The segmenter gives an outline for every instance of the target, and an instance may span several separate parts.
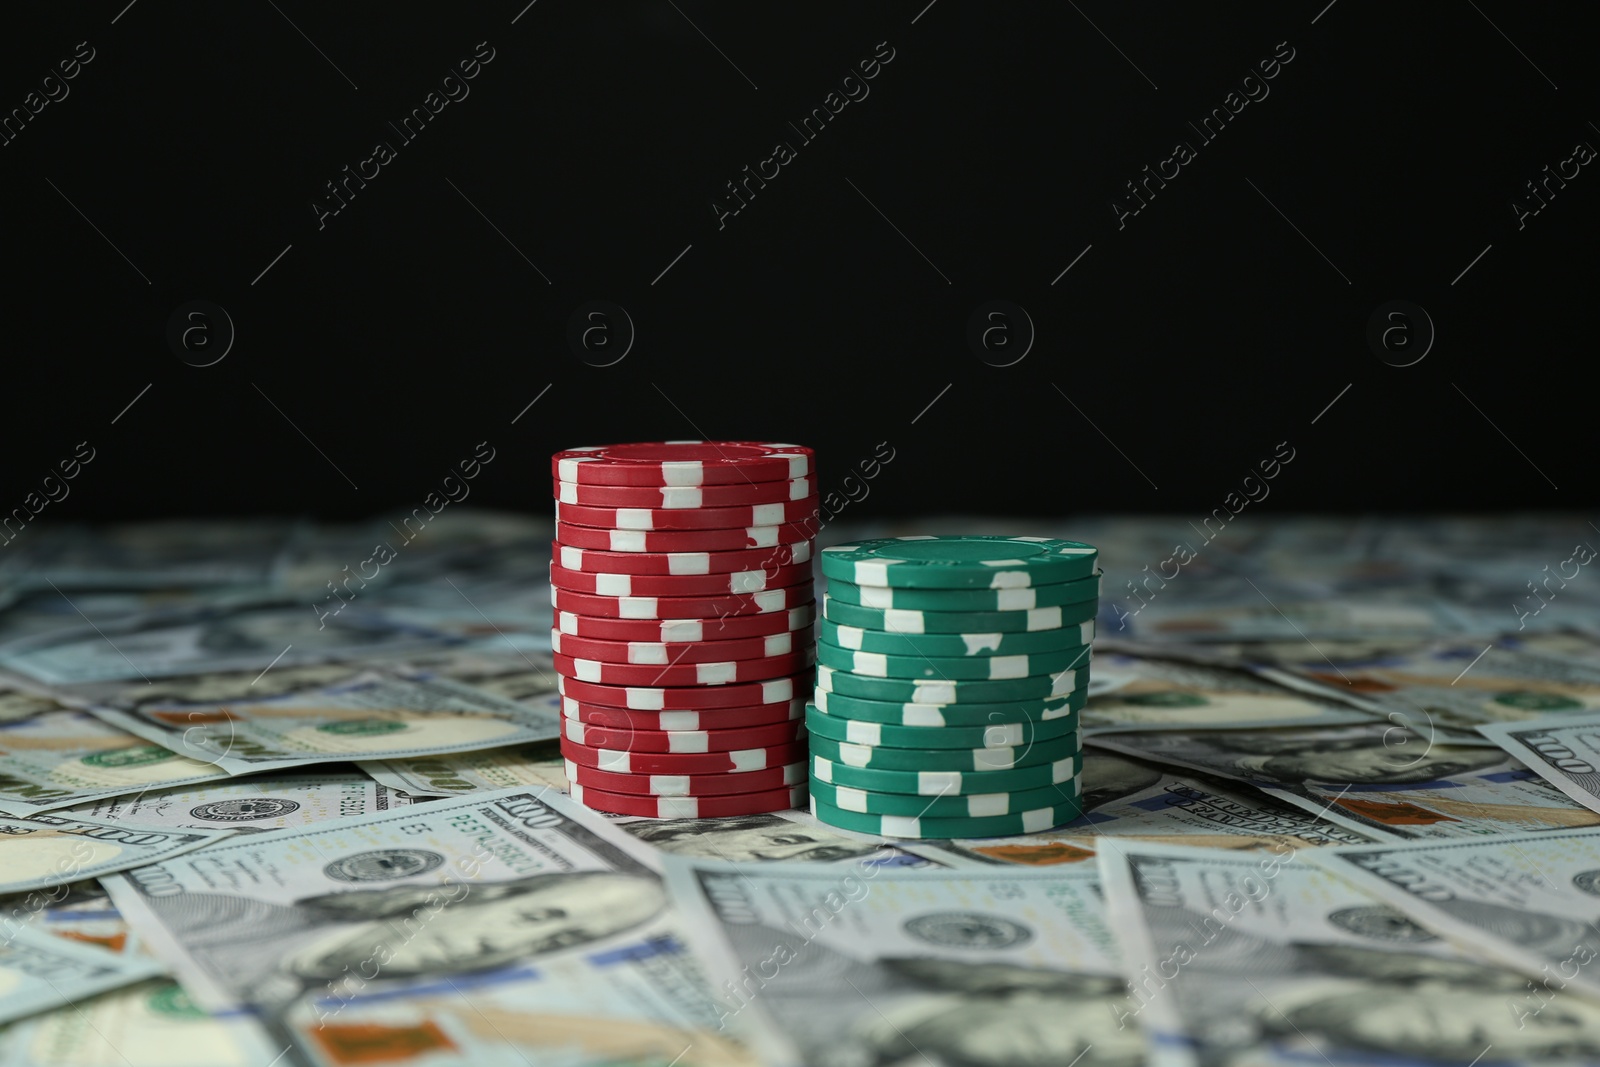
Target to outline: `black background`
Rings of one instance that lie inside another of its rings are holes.
[[[96,57],[0,154],[6,234],[2,510],[9,511],[85,439],[98,453],[50,519],[270,513],[354,517],[415,505],[482,440],[498,451],[473,502],[547,512],[549,452],[573,444],[704,436],[805,442],[818,448],[824,490],[886,442],[896,454],[856,513],[1210,510],[1283,440],[1297,451],[1265,507],[1299,511],[1584,506],[1592,479],[1593,238],[1600,179],[1589,165],[1519,231],[1510,200],[1581,141],[1600,146],[1591,42],[1577,5],[1359,3],[1107,4],[963,2],[747,4],[657,0],[420,4],[119,1],[7,6],[0,111],[9,112],[84,40]],[[311,202],[428,94],[482,41],[495,58],[321,230]],[[1399,298],[1426,308],[1438,338],[1420,364],[1388,366],[1364,339],[1373,309]],[[1025,307],[1038,335],[1022,362],[995,368],[968,349],[968,316],[992,298]],[[615,366],[591,367],[566,342],[573,310],[596,298],[626,307],[638,338]],[[225,307],[238,335],[221,363],[194,368],[167,345],[168,317],[192,299]],[[1212,144],[1186,126],[1200,119],[1282,42],[1295,56]],[[789,131],[882,42],[895,56],[812,144]],[[782,138],[799,156],[720,229],[711,200]],[[1109,202],[1184,139],[1199,155],[1121,230]]]

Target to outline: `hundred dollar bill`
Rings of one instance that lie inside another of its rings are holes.
[[[0,724],[0,813],[26,815],[158,787],[186,785],[226,778],[226,774],[210,764],[178,755],[175,751],[111,726],[82,711],[54,708]]]
[[[902,848],[954,866],[993,865],[1050,866],[1092,861],[1101,848],[1120,848],[1124,839],[1237,850],[1314,847],[1367,843],[1389,839],[1342,826],[1261,792],[1197,774],[1183,774],[1113,752],[1097,750],[1087,754],[1081,775],[1084,815],[1073,822],[1045,833],[987,839],[962,839],[932,844],[904,842]]]
[[[121,524],[95,527],[74,525],[53,527],[48,536],[31,541],[9,575],[28,586],[70,589],[118,589],[187,588],[218,585],[267,585],[276,558],[287,543],[293,524],[284,521],[183,519]]]
[[[1524,976],[1467,956],[1402,911],[1318,867],[1308,866],[1292,851],[1247,855],[1131,841],[1099,856],[1111,918],[1127,968],[1131,994],[1114,1009],[1120,1024],[1140,1026],[1150,1035],[1153,1067],[1216,1065],[1455,1065],[1486,1059],[1499,1063],[1592,1061],[1600,1052],[1600,1006],[1572,999],[1534,1026],[1521,1025],[1513,1009],[1529,996]]]
[[[88,624],[21,638],[0,645],[0,666],[52,686],[136,679],[142,684],[150,678],[238,670],[253,676],[267,669],[308,663],[388,657],[454,644],[457,639],[420,627],[387,620],[374,613],[350,614],[321,625],[308,605],[274,600],[264,604],[225,605],[172,612],[157,612]]]
[[[546,739],[527,744],[461,752],[426,753],[401,759],[363,761],[359,765],[364,772],[388,787],[419,796],[456,796],[517,786],[549,786],[565,792],[568,786],[556,733]],[[522,704],[554,719],[559,731],[561,696],[555,692],[524,699]]]
[[[1531,976],[1499,1009],[1518,1029],[1582,1023],[1588,1038],[1580,1055],[1592,1060],[1600,1056],[1600,1006],[1584,1005],[1566,991],[1600,997],[1600,904],[1600,829],[1585,829],[1529,835],[1509,835],[1471,840],[1349,847],[1307,854],[1307,859],[1390,903],[1430,929]]]
[[[235,1011],[213,1015],[197,1009],[177,983],[167,978],[151,978],[60,1008],[42,1012],[0,1029],[0,1063],[8,1067],[266,1067],[283,1048],[270,1046],[264,1031],[248,1012]],[[154,962],[95,881],[90,880],[0,899],[0,922],[27,922],[34,931],[75,943],[96,945],[129,960]]]
[[[0,893],[15,893],[101,875],[178,856],[229,837],[233,831],[224,829],[171,830],[161,827],[123,824],[87,817],[40,813],[29,817],[0,817]]]
[[[1441,745],[1403,726],[1375,723],[1367,725],[1255,731],[1102,734],[1092,739],[1093,746],[1244,782],[1331,822],[1385,840],[1457,837],[1600,825],[1600,815],[1577,804],[1498,748]]]
[[[737,1061],[739,1046],[717,1030],[717,1014],[691,957],[683,950],[660,878],[648,865],[645,847],[556,792],[514,788],[253,836],[101,881],[126,919],[175,970],[198,1004],[213,1011],[251,1002],[264,1008],[277,1031],[292,1035],[306,1057],[322,1065],[377,1061],[379,1054],[429,1053],[429,1064],[502,1063],[512,1053],[540,1063],[562,1052],[573,1064],[671,1058],[689,1046],[683,1065]]]
[[[63,1006],[81,999],[159,974],[163,968],[155,961],[122,957],[103,949],[54,937],[25,926],[0,926],[0,1024]]]
[[[1516,723],[1500,723],[1478,726],[1479,732],[1526,765],[1568,796],[1592,810],[1600,812],[1600,714],[1563,714]]]
[[[1143,1062],[1143,1043],[1135,1028],[1118,1029],[1111,1008],[1127,994],[1117,954],[1105,920],[1097,876],[1091,867],[1041,871],[902,871],[859,864],[848,867],[740,864],[668,857],[667,881],[694,944],[705,958],[728,1024],[751,1019],[763,1064],[820,1067],[885,1067],[904,1063],[1047,1067],[1136,1067]]]
[[[227,829],[239,833],[258,833],[333,819],[386,811],[412,803],[412,798],[358,774],[295,774],[277,773],[192,787],[145,792],[129,797],[114,797],[57,813],[63,816],[84,816],[112,822],[176,828]]]
[[[1332,725],[1373,721],[1372,715],[1324,698],[1298,693],[1237,670],[1122,655],[1099,655],[1094,667],[1129,677],[1127,682],[1112,693],[1091,696],[1079,719],[1086,736],[1110,731],[1177,730]]]
[[[106,722],[231,774],[322,763],[466,751],[555,738],[559,732],[559,716],[535,705],[514,702],[451,680],[373,671],[352,674],[344,667],[343,681],[327,682],[327,667],[270,672],[257,683],[248,672],[168,678],[151,682],[111,682],[61,688],[61,698],[81,703]]]

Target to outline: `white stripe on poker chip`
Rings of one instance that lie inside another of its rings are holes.
[[[791,633],[785,633],[768,636],[764,642],[764,656],[771,656],[787,654],[793,651],[793,638]]]
[[[867,792],[855,788],[840,786],[835,789],[835,803],[840,809],[862,813],[868,813],[867,798]]]
[[[558,486],[558,491],[557,498],[561,503],[572,504],[578,504],[576,488],[574,484],[563,481]]]
[[[1021,589],[1007,589],[999,590],[996,598],[998,610],[1031,610],[1037,606],[1037,595],[1036,590],[1029,588]]]
[[[790,483],[790,500],[801,500],[810,495],[811,483],[809,478],[803,477],[792,479]]]
[[[1071,780],[1075,781],[1075,790],[1081,786],[1081,782],[1077,781],[1075,771],[1075,760],[1070,757],[1055,762],[1051,765],[1052,775],[1052,784],[1060,784]],[[1081,750],[1081,739],[1078,744]]]
[[[552,652],[561,653],[560,641],[561,637],[561,632],[554,628],[551,635],[552,645]]]
[[[812,541],[805,541],[790,546],[790,563],[796,563],[809,562],[812,556]]]
[[[1080,632],[1080,644],[1086,645],[1091,643],[1095,636],[1095,620],[1088,620],[1079,624]]]
[[[1012,656],[995,656],[988,659],[989,679],[994,680],[1015,679],[1028,677],[1030,673],[1029,665],[1030,657],[1026,655],[1016,655]]]
[[[730,662],[695,663],[696,684],[705,685],[716,685],[725,684],[736,680],[738,671],[737,663]]]
[[[699,818],[699,798],[690,796],[666,796],[655,798],[658,818],[666,819],[671,818]]]
[[[705,575],[710,573],[710,553],[671,553],[667,554],[668,573],[672,575]]]
[[[589,660],[573,659],[574,676],[579,680],[598,683],[603,681],[604,674],[601,662]]]
[[[647,540],[642,532],[629,530],[610,530],[608,539],[611,551],[620,551],[641,552],[646,550]]]
[[[733,772],[765,769],[769,765],[767,757],[767,750],[760,748],[728,752],[733,764]]]
[[[893,609],[894,590],[886,587],[861,585],[858,590],[862,606],[884,609]]]
[[[936,535],[904,535],[894,538],[894,540],[909,541],[936,540]]]
[[[841,762],[848,766],[863,768],[870,766],[873,750],[869,747],[845,743],[839,743],[838,748]]]
[[[654,529],[652,509],[644,508],[614,508],[616,526],[622,529],[646,531]]]
[[[570,570],[582,570],[583,549],[562,545],[560,549],[560,565]]]
[[[859,628],[839,625],[835,629],[835,639],[841,647],[857,651],[861,650],[865,632]]]
[[[658,666],[668,665],[671,661],[665,645],[661,643],[651,642],[629,642],[627,648],[627,660],[631,664]]]
[[[753,570],[733,573],[729,575],[729,592],[736,594],[762,591],[766,586],[767,574],[764,570]]]
[[[962,793],[962,773],[958,771],[917,771],[917,797],[953,797]]]
[[[558,478],[562,481],[575,482],[578,478],[578,469],[580,464],[595,461],[591,458],[564,458],[558,461]]]
[[[663,483],[668,486],[697,486],[703,484],[703,464],[699,461],[665,461],[660,464]]]
[[[568,739],[580,744],[584,744],[585,724],[577,719],[567,718],[562,721]]]
[[[887,573],[888,567],[901,561],[889,560],[882,561],[868,561],[856,562],[853,566],[853,574],[855,583],[859,585],[884,586],[888,584]]]
[[[943,727],[948,724],[941,707],[934,705],[915,703],[901,704],[901,713],[902,723],[909,726]]]
[[[854,743],[875,746],[881,744],[881,725],[875,722],[852,720],[845,720],[847,740]]]
[[[897,837],[921,837],[920,820],[916,817],[884,815],[880,817],[880,832],[882,836]]]
[[[702,620],[692,619],[688,620],[667,620],[660,623],[660,638],[663,643],[678,643],[697,642],[703,640],[704,625]]]
[[[1056,554],[1064,556],[1085,556],[1097,554],[1097,549],[1090,546],[1084,546],[1082,547],[1065,547],[1056,549]]]
[[[702,489],[697,486],[679,486],[677,487],[665,487],[660,490],[662,500],[661,507],[669,509],[689,509],[702,507]]]
[[[1011,747],[1027,743],[1022,723],[995,723],[985,727],[983,733],[983,747]]]
[[[621,596],[628,596],[632,594],[631,583],[631,575],[625,574],[596,574],[595,579],[595,593],[600,595]]]
[[[1061,620],[1062,614],[1060,605],[1046,608],[1037,608],[1028,612],[1027,620],[1027,631],[1060,629],[1062,625]]]
[[[649,782],[650,792],[660,797],[673,796],[682,796],[688,793],[691,787],[690,777],[685,775],[649,775]]]
[[[1009,794],[1002,793],[976,794],[967,797],[967,817],[984,817],[1002,815],[1009,813]]]
[[[617,601],[620,618],[629,619],[658,619],[657,597],[619,597]]]
[[[658,717],[660,729],[664,731],[690,731],[699,730],[703,724],[699,711],[661,711]]]
[[[817,779],[832,784],[832,762],[821,756],[813,755],[812,773]]]
[[[783,678],[762,683],[763,703],[770,703],[793,700],[794,695],[794,689],[792,680],[788,678]]]
[[[632,773],[631,760],[631,754],[626,751],[595,749],[599,769],[624,773]]]
[[[1041,832],[1050,828],[1055,824],[1056,820],[1054,809],[1046,807],[1021,813],[1023,832],[1028,833]]]
[[[923,615],[921,611],[905,609],[891,609],[885,611],[884,616],[885,631],[913,634],[925,634]]]
[[[778,544],[778,527],[769,525],[767,526],[753,526],[746,529],[747,538],[752,542],[754,547],[772,547]]]
[[[753,594],[752,599],[756,605],[759,613],[767,613],[784,609],[787,605],[788,591],[782,588]]]
[[[1028,571],[999,571],[991,576],[989,588],[994,589],[1025,588],[1032,585],[1032,576]],[[1019,563],[1021,561],[1006,561]]]
[[[668,737],[668,751],[675,753],[705,753],[709,751],[709,744],[710,732],[701,730],[670,733]]]
[[[659,711],[664,709],[664,692],[660,689],[628,687],[624,689],[626,708],[637,710],[654,710]]]
[[[786,521],[785,516],[786,507],[783,503],[751,505],[752,523],[759,526],[775,525]]]
[[[975,656],[985,652],[990,653],[997,651],[1000,646],[1003,636],[1000,632],[990,634],[959,634],[965,645],[967,656]]]
[[[832,679],[833,669],[825,665],[819,665],[816,669],[816,685],[819,692],[834,692]]]
[[[874,677],[887,677],[887,658],[884,654],[861,651],[854,651],[851,657],[853,671],[858,674]]]

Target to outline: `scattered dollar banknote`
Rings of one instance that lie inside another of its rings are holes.
[[[753,1021],[754,1041],[763,1063],[835,1067],[886,1067],[897,1064],[1137,1066],[1143,1059],[1143,1042],[1136,1028],[1119,1028],[1112,1008],[1126,997],[1121,965],[1107,925],[1096,872],[1088,866],[1048,871],[903,871],[860,864],[848,867],[746,864],[668,857],[667,881],[693,943],[703,955],[716,988],[725,1025]]]
[[[1570,993],[1600,996],[1600,903],[1600,830],[1587,829],[1449,841],[1348,847],[1305,854],[1308,860],[1384,900],[1430,929],[1527,974],[1514,995],[1503,996],[1498,1011],[1517,1027],[1581,1029],[1586,1037],[1575,1055],[1591,1060],[1600,1057],[1600,1007]]]
[[[53,708],[0,724],[0,812],[22,816],[150,789],[226,779],[227,774],[209,763],[181,756],[170,749],[110,725],[83,711]]]
[[[237,833],[255,833],[390,810],[412,803],[411,797],[357,773],[306,774],[281,772],[191,787],[157,790],[107,799],[56,813],[62,816],[84,816],[106,821],[173,828],[227,829]]]
[[[1480,733],[1516,758],[1568,796],[1592,810],[1600,813],[1600,714],[1572,714],[1568,713],[1533,720],[1478,726]]]
[[[933,843],[901,843],[909,851],[954,866],[991,865],[1048,866],[1092,861],[1104,838],[1115,838],[1104,846],[1119,849],[1123,838],[1226,849],[1296,848],[1369,843],[1387,838],[1342,826],[1261,792],[1204,775],[1186,774],[1110,751],[1093,751],[1085,761],[1082,776],[1083,817],[1046,833],[985,839],[963,839]]]
[[[1127,682],[1111,693],[1092,695],[1079,717],[1085,735],[1110,731],[1181,730],[1329,725],[1370,722],[1375,716],[1319,696],[1305,695],[1265,681],[1243,671],[1173,661],[1100,654],[1094,666],[1127,678]]]
[[[626,1062],[685,1051],[684,1064],[737,1062],[741,1045],[717,1029],[718,1016],[692,957],[685,952],[661,882],[644,846],[552,790],[512,788],[223,842],[205,853],[158,863],[101,880],[124,917],[174,969],[197,1003],[211,1011],[254,1003],[318,1065],[373,1061],[380,1049],[433,1053],[428,1063],[502,1063],[505,1041],[531,1062],[564,1053],[573,1064]]]
[[[119,823],[89,817],[39,813],[29,817],[0,817],[0,893],[14,893],[102,875],[171,858],[230,837],[231,829],[180,829]]]
[[[1498,748],[1438,744],[1405,726],[1377,724],[1256,731],[1100,734],[1089,743],[1101,748],[1244,782],[1338,825],[1386,840],[1457,837],[1600,825],[1600,815],[1576,803]]]
[[[204,674],[145,683],[110,682],[64,688],[62,698],[82,702],[101,720],[231,774],[323,763],[457,752],[556,738],[561,717],[540,706],[508,700],[455,681],[374,671],[350,672],[346,667],[289,670],[275,680],[270,672],[257,686],[247,673]],[[327,674],[340,671],[340,681],[326,682]]]
[[[0,1024],[61,1007],[86,997],[160,974],[163,968],[153,960],[124,957],[99,948],[42,933],[27,926],[5,925],[0,926]]]
[[[1518,1021],[1517,1008],[1530,998],[1525,977],[1466,955],[1395,907],[1338,876],[1300,861],[1321,851],[1242,854],[1130,841],[1099,855],[1110,916],[1127,968],[1131,993],[1115,1010],[1119,1022],[1141,1026],[1151,1037],[1152,1067],[1198,1067],[1203,1064],[1304,1065],[1434,1064],[1576,1062],[1600,1056],[1600,1006],[1571,998],[1534,1027]],[[1453,841],[1442,849],[1473,848]]]
[[[230,671],[262,672],[270,666],[392,657],[411,651],[424,651],[457,643],[459,639],[421,627],[383,619],[378,613],[348,614],[320,625],[310,605],[274,598],[263,604],[226,603],[175,612],[156,612],[79,625],[13,640],[0,645],[0,666],[53,686],[136,679],[142,682],[161,677]]]

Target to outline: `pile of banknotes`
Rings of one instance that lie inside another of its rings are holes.
[[[1600,577],[1589,573],[1600,531],[1581,516],[1418,518],[1087,518],[1053,523],[960,519],[829,526],[818,540],[954,532],[1063,536],[1100,545],[1103,580],[1093,692],[1084,712],[1083,819],[1044,834],[983,840],[891,841],[823,826],[802,810],[711,820],[604,816],[570,801],[557,742],[562,714],[550,658],[549,521],[464,509],[346,526],[271,520],[29,528],[0,551],[0,1067],[440,1067],[816,1065],[820,1067],[1030,1067],[1589,1063],[1600,1061]]]

